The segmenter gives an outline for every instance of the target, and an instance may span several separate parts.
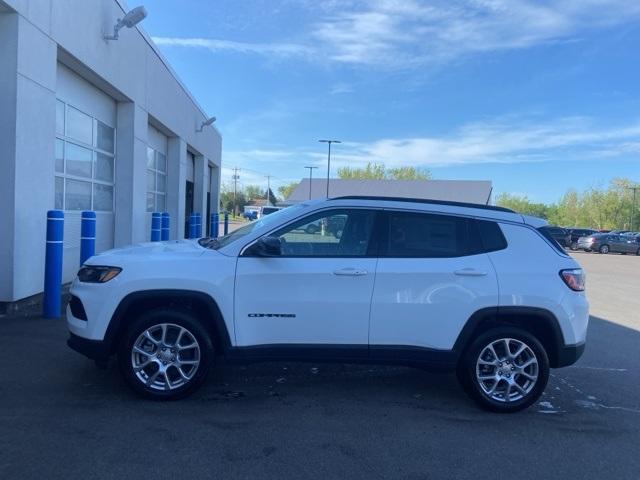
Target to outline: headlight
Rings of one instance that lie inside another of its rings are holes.
[[[122,270],[120,267],[98,266],[85,266],[80,269],[78,273],[78,279],[80,282],[91,283],[105,283],[117,276]]]

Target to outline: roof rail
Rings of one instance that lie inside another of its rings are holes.
[[[367,196],[348,196],[334,197],[327,200],[371,200],[386,201],[403,202],[428,204],[453,206],[487,210],[499,211],[511,213],[518,213],[513,210],[504,207],[489,205],[461,202],[430,199],[424,199],[401,197],[368,196]]]

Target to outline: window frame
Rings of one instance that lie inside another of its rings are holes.
[[[306,215],[293,219],[289,222],[276,228],[269,232],[255,239],[243,247],[240,253],[239,257],[260,258],[283,258],[306,259],[357,258],[378,258],[380,224],[383,214],[383,210],[370,207],[346,207],[332,207],[311,212]],[[261,238],[272,236],[278,236],[277,233],[286,229],[290,229],[296,225],[312,222],[314,218],[318,219],[335,214],[330,212],[343,212],[345,211],[362,211],[371,212],[373,218],[367,250],[364,255],[288,255],[284,254],[271,257],[261,257],[245,253],[250,246],[257,242]]]
[[[62,126],[62,133],[58,133],[57,124],[54,142],[61,141],[63,150],[63,168],[62,172],[57,171],[55,167],[56,156],[54,147],[54,192],[56,178],[62,178],[62,210],[72,212],[80,212],[84,209],[67,210],[67,180],[78,181],[90,184],[90,210],[98,212],[115,213],[116,185],[115,187],[116,171],[117,129],[78,107],[60,98],[56,98],[56,109],[59,103],[63,105]],[[90,118],[92,123],[92,144],[88,144],[73,137],[68,136],[67,130],[68,124],[68,111],[71,107]],[[72,144],[78,147],[91,151],[91,175],[87,177],[67,173],[67,166],[68,144]],[[110,210],[95,210],[95,184],[111,187],[112,191],[112,204]],[[111,158],[113,162],[113,178],[111,182],[96,178],[98,154]],[[113,130],[113,152],[98,148],[98,122]],[[54,207],[56,207],[54,194]]]

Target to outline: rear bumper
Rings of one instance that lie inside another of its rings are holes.
[[[77,352],[82,354],[91,359],[96,360],[106,360],[109,358],[110,352],[108,347],[105,342],[96,340],[90,340],[71,333],[66,343],[69,347]]]
[[[586,343],[583,342],[578,344],[572,345],[566,345],[560,348],[558,352],[557,361],[555,366],[553,367],[558,368],[568,366],[573,364],[577,362],[579,358],[583,355],[585,348]]]

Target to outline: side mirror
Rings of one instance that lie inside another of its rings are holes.
[[[260,238],[252,245],[245,250],[244,256],[268,257],[281,256],[281,243],[279,237],[267,236]]]

